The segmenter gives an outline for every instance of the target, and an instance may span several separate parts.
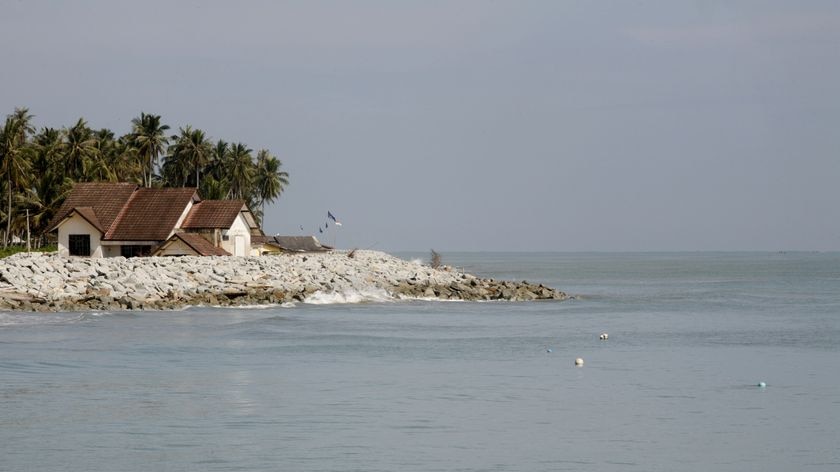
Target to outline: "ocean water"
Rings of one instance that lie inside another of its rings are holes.
[[[71,313],[46,314],[0,313],[0,470],[5,471],[557,471],[744,471],[840,471],[840,253],[545,254],[443,253],[444,262],[486,277],[543,282],[577,296],[566,302],[468,302],[387,301],[378,293],[370,303],[353,294],[313,304],[257,309],[194,308],[173,312]],[[577,356],[586,360],[583,368],[572,365]]]

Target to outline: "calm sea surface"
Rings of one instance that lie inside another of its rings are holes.
[[[487,277],[544,282],[579,297],[568,302],[486,303],[412,301],[242,309],[195,308],[177,312],[73,313],[44,314],[0,313],[0,470],[5,471],[438,471],[625,471],[743,471],[840,470],[840,254],[771,253],[565,254],[444,253],[444,262]],[[582,369],[572,366],[576,356],[586,359]],[[598,341],[600,332],[609,332],[609,341]]]

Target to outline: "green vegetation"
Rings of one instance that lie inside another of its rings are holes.
[[[289,176],[282,168],[282,162],[264,148],[255,153],[246,144],[239,142],[230,144],[222,140],[213,143],[203,131],[188,125],[179,129],[178,134],[167,136],[170,127],[162,123],[161,116],[143,113],[131,120],[131,132],[118,137],[109,129],[92,129],[82,117],[70,127],[58,129],[46,127],[37,131],[32,124],[32,116],[27,108],[18,108],[7,117],[0,131],[0,208],[3,248],[7,248],[14,235],[25,239],[27,209],[34,246],[41,246],[47,225],[76,182],[130,182],[149,187],[197,187],[203,199],[241,199],[247,202],[258,221],[262,220],[265,204],[277,200],[289,183]]]
[[[26,252],[26,246],[21,246],[16,245],[14,246],[10,246],[6,248],[0,248],[0,258],[4,258],[20,252]],[[57,251],[57,246],[54,244],[50,244],[36,249],[32,249],[31,252],[52,252]]]

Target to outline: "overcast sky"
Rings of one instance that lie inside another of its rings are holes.
[[[300,224],[311,234],[331,210],[344,225],[335,233],[332,226],[320,239],[340,246],[400,250],[547,250],[572,251],[731,250],[840,250],[840,1],[532,1],[138,2],[41,2],[0,0],[0,114],[10,114],[16,106],[28,106],[38,126],[67,127],[83,116],[91,126],[125,133],[139,112],[159,114],[173,129],[189,124],[205,130],[212,138],[246,142],[252,149],[268,148],[281,159],[292,181],[280,200],[267,210],[266,233],[300,234]]]

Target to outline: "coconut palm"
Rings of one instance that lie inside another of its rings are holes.
[[[230,186],[226,179],[218,180],[212,175],[208,174],[201,182],[201,187],[199,187],[199,193],[202,198],[210,200],[220,200],[225,199],[228,197]]]
[[[137,155],[143,169],[143,179],[146,187],[151,187],[153,177],[158,158],[163,152],[169,141],[164,132],[169,129],[169,125],[161,125],[161,116],[148,114],[141,112],[140,117],[132,118],[132,144],[137,150]]]
[[[214,177],[218,181],[224,180],[226,178],[225,171],[230,151],[230,147],[228,143],[220,139],[212,148],[209,162],[206,168],[206,173]]]
[[[14,112],[10,115],[17,124],[17,138],[20,143],[25,143],[30,135],[34,133],[35,129],[31,122],[33,115],[29,113],[29,109],[24,107],[19,108],[15,108]]]
[[[34,157],[32,170],[35,175],[42,175],[58,167],[58,162],[60,158],[63,139],[63,131],[53,128],[43,128],[33,139]]]
[[[44,173],[34,175],[30,184],[23,192],[16,195],[16,203],[19,208],[26,208],[30,210],[32,230],[35,234],[40,234],[47,229],[47,225],[71,190],[75,182],[51,170]]]
[[[169,152],[165,159],[163,175],[167,175],[167,164],[171,174],[175,181],[165,179],[173,186],[179,181],[181,186],[186,186],[191,175],[195,176],[194,185],[200,187],[200,172],[210,162],[212,151],[211,145],[204,132],[198,129],[193,129],[189,126],[180,129],[180,136],[173,136],[172,139],[175,143],[169,147]]]
[[[66,130],[64,142],[61,148],[64,162],[65,175],[77,181],[89,180],[88,176],[91,169],[98,157],[99,153],[98,143],[96,138],[84,119],[80,117],[75,125]]]
[[[7,201],[7,207],[6,218],[7,222],[6,231],[3,242],[4,248],[8,246],[11,232],[13,215],[12,210],[12,195],[15,190],[24,186],[29,174],[30,164],[29,155],[33,148],[27,146],[27,137],[34,130],[30,123],[32,117],[25,108],[15,110],[14,114],[7,116],[5,123],[0,133],[0,175],[6,181]]]
[[[132,135],[128,134],[121,137],[115,141],[112,151],[105,156],[109,167],[113,172],[115,176],[115,180],[119,182],[129,182],[141,184],[145,183],[145,177],[144,170],[141,164],[138,151],[132,144]]]
[[[276,157],[271,155],[268,150],[263,149],[258,151],[255,175],[255,186],[254,190],[256,199],[259,203],[260,209],[260,221],[262,224],[262,217],[265,213],[265,202],[272,203],[279,197],[289,183],[289,175],[286,171],[281,171],[282,162]]]
[[[253,183],[255,174],[255,169],[251,154],[252,150],[242,143],[236,143],[231,145],[228,158],[225,166],[226,176],[230,183],[230,193],[229,198],[245,200],[250,193],[249,191]]]
[[[102,181],[117,182],[116,170],[111,165],[114,159],[114,155],[117,149],[117,142],[114,134],[111,130],[105,129],[101,129],[92,133],[95,140],[96,151],[88,174],[97,181]]]

